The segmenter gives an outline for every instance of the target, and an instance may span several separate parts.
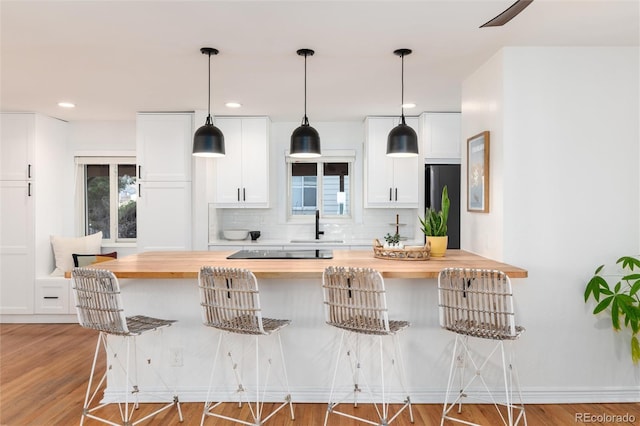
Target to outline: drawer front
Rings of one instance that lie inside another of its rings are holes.
[[[70,283],[68,279],[61,282],[44,281],[40,282],[36,279],[35,298],[35,314],[66,314],[73,313],[76,311],[70,312]]]

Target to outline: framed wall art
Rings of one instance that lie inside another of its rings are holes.
[[[489,165],[490,131],[485,131],[472,137],[467,140],[467,211],[472,212],[481,212],[485,213],[489,212]]]

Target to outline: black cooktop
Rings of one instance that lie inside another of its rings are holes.
[[[240,250],[228,256],[227,259],[332,259],[333,255],[332,250]]]

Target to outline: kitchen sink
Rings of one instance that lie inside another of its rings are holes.
[[[320,240],[310,239],[307,240],[303,239],[296,239],[289,241],[292,243],[316,244],[342,244],[345,242],[342,240],[328,240],[324,239]]]

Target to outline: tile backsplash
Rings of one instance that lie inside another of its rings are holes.
[[[261,240],[271,240],[314,239],[314,223],[286,223],[279,215],[277,209],[216,209],[214,205],[209,205],[209,242],[222,239],[222,230],[238,228],[261,231]],[[347,222],[320,218],[320,227],[324,234],[321,238],[326,240],[363,241],[371,241],[375,238],[382,240],[385,234],[395,232],[396,215],[399,215],[399,223],[404,224],[399,227],[400,236],[413,240],[421,237],[418,226],[418,209],[363,209],[361,220],[357,221],[353,220]]]

